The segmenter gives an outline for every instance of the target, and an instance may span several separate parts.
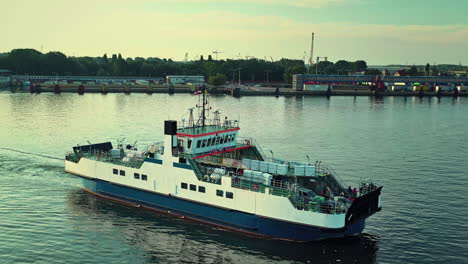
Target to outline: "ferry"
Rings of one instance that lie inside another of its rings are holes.
[[[65,157],[65,171],[82,178],[85,190],[95,195],[139,208],[149,209],[264,238],[298,241],[312,241],[356,235],[364,230],[366,218],[381,210],[381,191],[383,187],[369,181],[361,181],[359,185],[353,188],[344,184],[332,169],[317,161],[313,163],[267,157],[253,138],[239,138],[239,121],[222,118],[219,111],[210,112],[207,92],[203,89],[198,92],[197,117],[193,118],[195,108],[190,108],[188,121],[165,120],[164,125],[164,142],[155,142],[141,149],[134,144],[125,145],[121,139],[115,146],[110,142],[75,146]]]

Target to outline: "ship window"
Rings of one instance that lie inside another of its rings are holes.
[[[181,188],[183,189],[187,189],[187,183],[181,183]]]
[[[120,176],[125,176],[125,171],[124,170],[120,170]]]
[[[201,142],[199,139],[197,142],[197,148],[200,148]]]
[[[224,136],[221,136],[220,140],[220,144],[223,144],[224,142]]]
[[[224,139],[224,142],[227,143],[228,141],[228,137],[230,136],[226,135]]]
[[[205,147],[206,145],[206,139],[204,139],[202,143],[202,147]]]
[[[223,197],[223,191],[221,190],[217,190],[216,193],[217,196]]]
[[[205,193],[205,187],[201,186],[199,186],[198,189],[199,192],[204,193]]]
[[[118,169],[113,169],[113,174],[117,175],[118,173]]]
[[[226,198],[233,199],[233,193],[231,192],[226,192]]]
[[[143,181],[147,181],[147,175],[142,174],[141,177],[141,178]]]
[[[187,148],[190,149],[191,148],[192,140],[190,139],[189,138]]]
[[[192,191],[196,191],[197,187],[196,189],[197,186],[193,184],[190,184],[190,190]]]
[[[220,137],[218,136],[217,135],[215,143],[216,145],[219,144]]]
[[[212,138],[209,138],[207,142],[207,147],[211,146],[212,142]]]
[[[134,173],[134,178],[136,179],[140,179],[140,174],[138,173]]]

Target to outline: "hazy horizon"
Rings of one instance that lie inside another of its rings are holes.
[[[182,61],[187,52],[189,61],[210,54],[215,58],[214,50],[223,52],[218,54],[218,59],[254,57],[278,60],[284,58],[302,59],[310,54],[311,33],[315,32],[314,56],[325,56],[332,61],[343,59],[351,61],[364,60],[370,65],[381,65],[396,64],[407,65],[431,63],[444,64],[468,64],[468,55],[464,51],[468,44],[468,23],[461,0],[454,0],[447,3],[431,0],[414,0],[409,3],[402,0],[389,1],[377,0],[304,0],[287,2],[276,0],[237,1],[225,0],[132,0],[105,0],[95,1],[85,0],[78,2],[51,0],[36,1],[20,0],[3,3],[4,11],[0,19],[4,26],[3,38],[0,44],[0,52],[8,52],[16,48],[32,48],[43,52],[60,51],[69,56],[100,56],[121,53],[123,57],[159,57]]]

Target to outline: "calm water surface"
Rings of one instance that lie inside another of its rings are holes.
[[[468,160],[468,98],[401,98],[333,97],[329,99],[308,97],[244,97],[240,99],[222,96],[210,98],[214,109],[220,108],[223,114],[241,121],[241,135],[256,137],[266,153],[290,159],[305,160],[306,156],[332,166],[344,181],[356,185],[362,176],[383,184],[383,211],[369,218],[363,235],[337,240],[309,243],[294,243],[254,238],[173,217],[126,207],[97,198],[83,191],[80,180],[63,172],[63,161],[4,149],[6,148],[60,158],[75,145],[125,138],[130,144],[137,140],[140,147],[163,138],[163,120],[168,119],[181,119],[197,99],[191,95],[133,94],[88,94],[81,96],[74,94],[15,94],[0,91],[0,199],[0,263],[304,263],[468,263],[468,208],[466,204]]]

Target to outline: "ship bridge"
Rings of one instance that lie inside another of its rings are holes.
[[[235,147],[239,129],[239,127],[233,127],[228,125],[224,126],[210,125],[200,127],[191,127],[178,129],[176,134],[178,147],[183,149],[183,152],[190,154],[196,154],[217,151],[223,149]]]

